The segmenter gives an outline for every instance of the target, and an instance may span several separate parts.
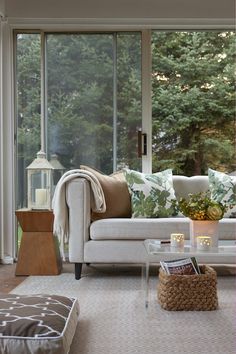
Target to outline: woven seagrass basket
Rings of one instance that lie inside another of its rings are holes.
[[[204,311],[215,310],[218,308],[217,285],[217,276],[215,270],[208,266],[204,265],[200,266],[201,274],[199,275],[169,275],[160,268],[159,274],[158,293],[158,301],[163,309],[168,310],[180,311],[182,310],[189,311],[193,310],[198,311]]]

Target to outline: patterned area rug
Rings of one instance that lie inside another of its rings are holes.
[[[218,286],[219,310],[199,312],[195,311],[189,312],[182,311],[176,312],[162,310],[156,300],[157,276],[152,275],[150,281],[150,305],[147,310],[145,307],[140,275],[136,273],[102,272],[88,272],[81,280],[75,281],[73,273],[67,272],[57,276],[31,276],[11,292],[17,294],[28,294],[47,293],[78,297],[80,305],[80,315],[77,328],[69,354],[178,354],[235,354],[236,350],[235,333],[236,335],[235,304],[236,276],[218,276]]]

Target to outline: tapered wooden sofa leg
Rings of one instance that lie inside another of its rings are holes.
[[[75,263],[75,279],[78,280],[81,278],[82,266],[83,263]]]

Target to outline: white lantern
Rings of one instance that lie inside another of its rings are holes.
[[[65,171],[65,168],[58,159],[58,158],[57,154],[52,154],[51,157],[50,163],[53,168],[53,181],[54,189],[57,184],[60,178],[61,178]]]
[[[46,209],[51,210],[52,186],[52,174],[53,168],[46,158],[46,154],[40,150],[37,154],[37,157],[27,168],[28,196],[28,209]]]

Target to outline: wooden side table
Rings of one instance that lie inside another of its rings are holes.
[[[57,239],[53,234],[53,224],[54,216],[52,211],[48,210],[34,210],[23,209],[15,211],[17,218],[23,231],[18,257],[15,274],[18,275],[57,275],[61,273],[62,264]]]

